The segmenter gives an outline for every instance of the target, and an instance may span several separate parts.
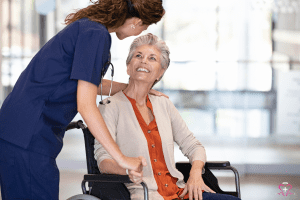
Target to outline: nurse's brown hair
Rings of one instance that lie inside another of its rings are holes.
[[[84,18],[88,18],[93,21],[98,22],[102,24],[108,28],[117,28],[123,25],[128,18],[136,17],[140,18],[145,25],[150,25],[157,22],[161,20],[165,12],[165,11],[162,5],[162,0],[102,0],[94,1],[90,0],[92,4],[85,8],[81,9],[74,13],[68,15],[65,20],[65,24],[69,24],[79,19]]]

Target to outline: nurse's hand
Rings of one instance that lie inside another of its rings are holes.
[[[142,177],[143,179],[143,175],[142,171],[141,174],[136,172],[137,171],[129,170],[128,171],[128,175],[131,181],[136,184],[139,184],[143,181]]]
[[[128,157],[124,156],[122,160],[116,162],[118,162],[118,163],[122,168],[135,171],[137,174],[134,175],[142,177],[142,175],[143,167],[147,166],[147,163],[145,158],[141,156],[137,157]]]
[[[156,96],[163,96],[167,98],[170,98],[168,96],[163,93],[153,89],[151,89],[149,93]]]

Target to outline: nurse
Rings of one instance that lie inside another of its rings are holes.
[[[0,111],[0,179],[2,199],[34,199],[43,200],[58,199],[59,193],[59,172],[55,160],[62,148],[65,129],[77,113],[80,113],[93,135],[104,147],[118,163],[121,167],[139,172],[146,165],[144,157],[132,158],[124,156],[110,135],[96,104],[96,95],[102,93],[108,95],[110,88],[110,81],[103,80],[103,92],[99,86],[102,75],[106,72],[110,59],[111,38],[109,33],[115,32],[120,40],[130,36],[138,35],[152,24],[160,21],[165,12],[161,0],[100,0],[87,7],[67,16],[66,21],[67,26],[40,49],[20,76],[12,91],[5,100]],[[112,94],[124,89],[126,84],[114,82]]]

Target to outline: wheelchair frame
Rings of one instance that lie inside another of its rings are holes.
[[[83,194],[91,194],[92,187],[92,183],[97,182],[132,183],[128,175],[101,174],[98,168],[96,160],[94,158],[94,138],[93,136],[85,125],[82,120],[78,120],[80,121],[72,122],[67,126],[66,131],[73,129],[82,129],[84,136],[85,145],[86,153],[86,158],[88,174],[84,175],[84,178],[81,184]],[[206,185],[216,192],[222,194],[227,194],[235,196],[241,198],[240,185],[239,176],[238,172],[235,168],[231,166],[229,161],[218,161],[214,162],[206,162],[205,167],[205,172],[202,176],[204,181]],[[235,175],[235,180],[236,192],[225,192],[219,188],[217,179],[209,169],[224,170],[231,170]],[[191,164],[187,162],[177,162],[176,167],[184,176],[184,180],[186,183],[189,177],[189,173],[191,168]],[[142,182],[141,184],[144,190],[144,199],[147,200],[149,199],[148,188],[146,183]],[[86,189],[86,184],[88,182],[89,190]]]

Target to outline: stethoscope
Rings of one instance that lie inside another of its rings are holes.
[[[113,81],[114,71],[114,67],[112,63],[111,62],[111,55],[109,52],[109,58],[107,62],[106,62],[102,68],[101,75],[101,81],[100,85],[101,93],[100,91],[101,101],[99,103],[103,105],[108,104],[111,102],[109,99],[111,96],[112,87]],[[111,84],[108,97],[107,98],[103,100],[102,91],[102,82],[106,71],[111,65]]]

